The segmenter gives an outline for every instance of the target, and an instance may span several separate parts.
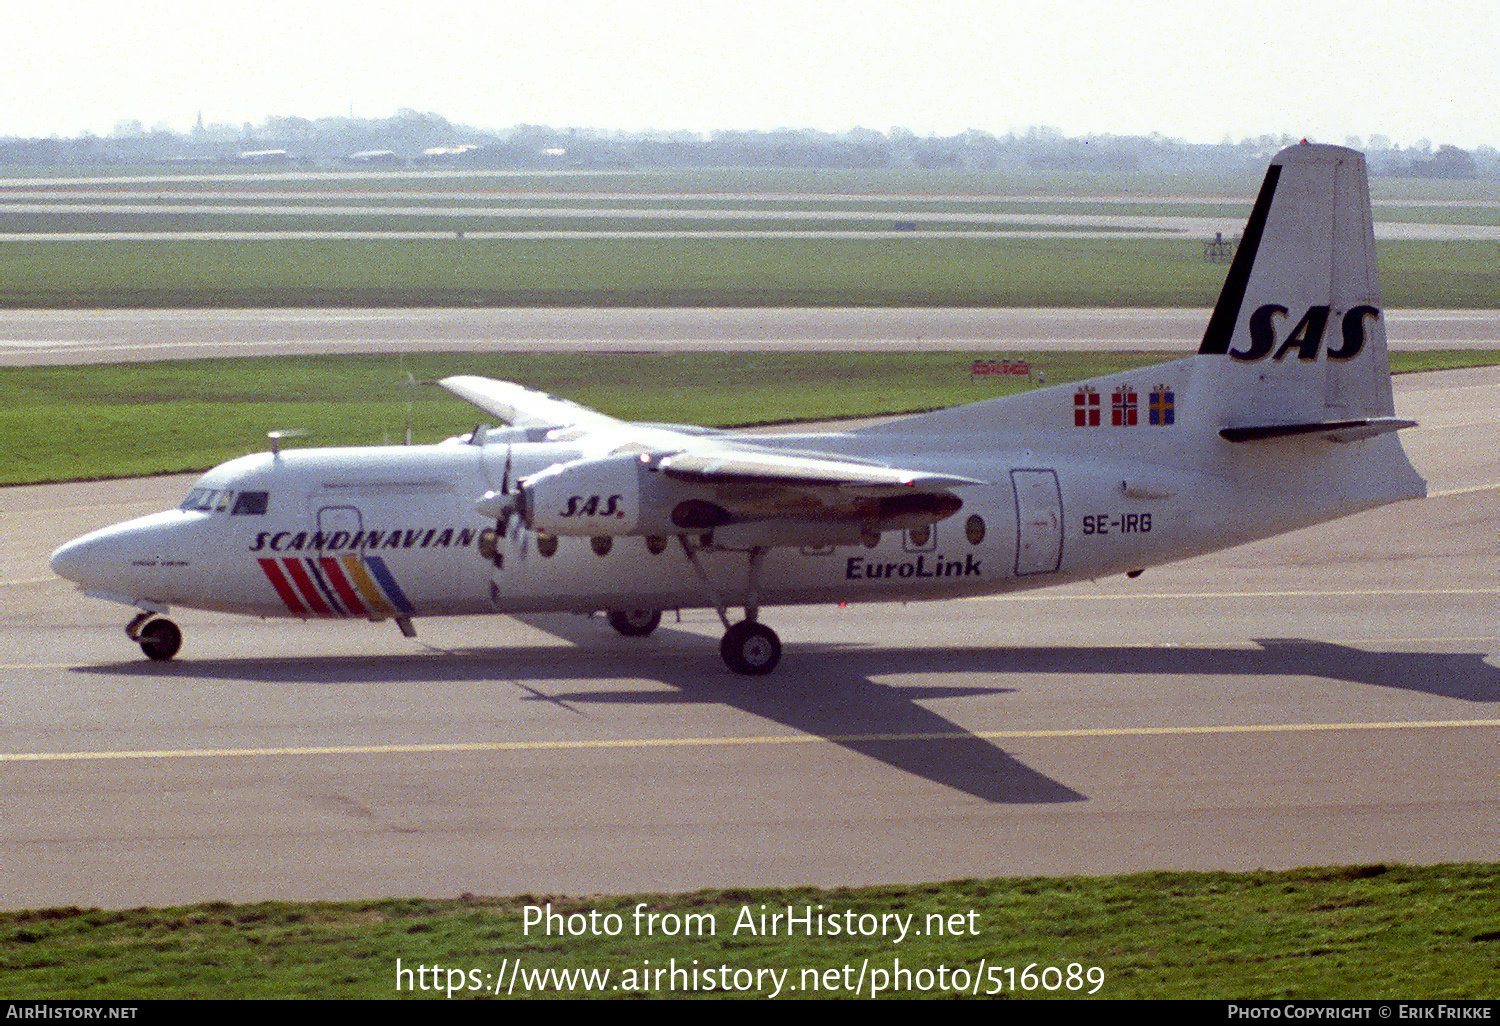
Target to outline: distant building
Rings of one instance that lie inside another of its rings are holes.
[[[290,161],[290,154],[284,149],[241,151],[238,155],[238,160],[243,163],[266,166],[284,164]]]
[[[401,164],[401,160],[393,150],[368,150],[349,154],[345,159],[350,162],[378,166],[395,166]]]
[[[420,159],[429,163],[451,163],[463,159],[480,147],[474,144],[463,144],[455,147],[431,147],[423,151]]]

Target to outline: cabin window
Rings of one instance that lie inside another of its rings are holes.
[[[967,538],[972,545],[980,545],[984,539],[986,532],[986,526],[984,521],[979,515],[971,515],[967,520],[965,528]]]

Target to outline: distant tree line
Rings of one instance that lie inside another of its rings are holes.
[[[999,137],[976,129],[950,136],[920,136],[899,126],[884,132],[859,127],[839,134],[808,129],[696,132],[612,132],[523,124],[499,131],[454,124],[437,114],[405,109],[388,118],[272,116],[259,125],[198,124],[185,134],[160,124],[148,129],[139,121],[122,121],[105,137],[88,134],[73,139],[0,137],[0,165],[35,168],[284,166],[310,168],[348,166],[450,166],[521,169],[651,169],[681,167],[755,167],[1129,173],[1257,172],[1274,151],[1297,140],[1285,135],[1195,145],[1159,135],[1068,137],[1045,126]],[[1490,145],[1470,151],[1424,141],[1403,149],[1380,135],[1343,141],[1368,153],[1375,174],[1432,178],[1500,177],[1500,154]]]

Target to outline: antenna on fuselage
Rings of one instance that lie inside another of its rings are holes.
[[[405,372],[406,384],[410,387],[405,427],[405,445],[409,446],[413,444],[412,418],[413,412],[414,392],[418,383],[409,370]]]
[[[284,438],[292,438],[304,436],[308,433],[306,429],[276,429],[267,432],[267,437],[270,441],[272,454],[274,459],[279,459],[280,451],[280,441]]]

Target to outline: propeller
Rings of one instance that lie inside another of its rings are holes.
[[[526,530],[518,513],[513,506],[509,511],[503,525],[503,533],[508,547],[515,551],[519,561],[525,562],[529,547],[530,532]]]
[[[500,489],[496,491],[487,491],[474,505],[482,515],[495,519],[506,549],[515,552],[519,560],[525,560],[529,546],[529,536],[519,512],[519,494],[513,491],[511,486],[512,468],[512,456],[511,447],[507,445],[505,462]]]
[[[502,533],[509,548],[516,552],[518,561],[525,562],[528,549],[529,534],[525,530],[519,512],[519,495],[511,497],[511,502],[504,509],[504,518],[501,525]],[[505,465],[502,478],[502,495],[511,496],[512,447],[507,445]]]

